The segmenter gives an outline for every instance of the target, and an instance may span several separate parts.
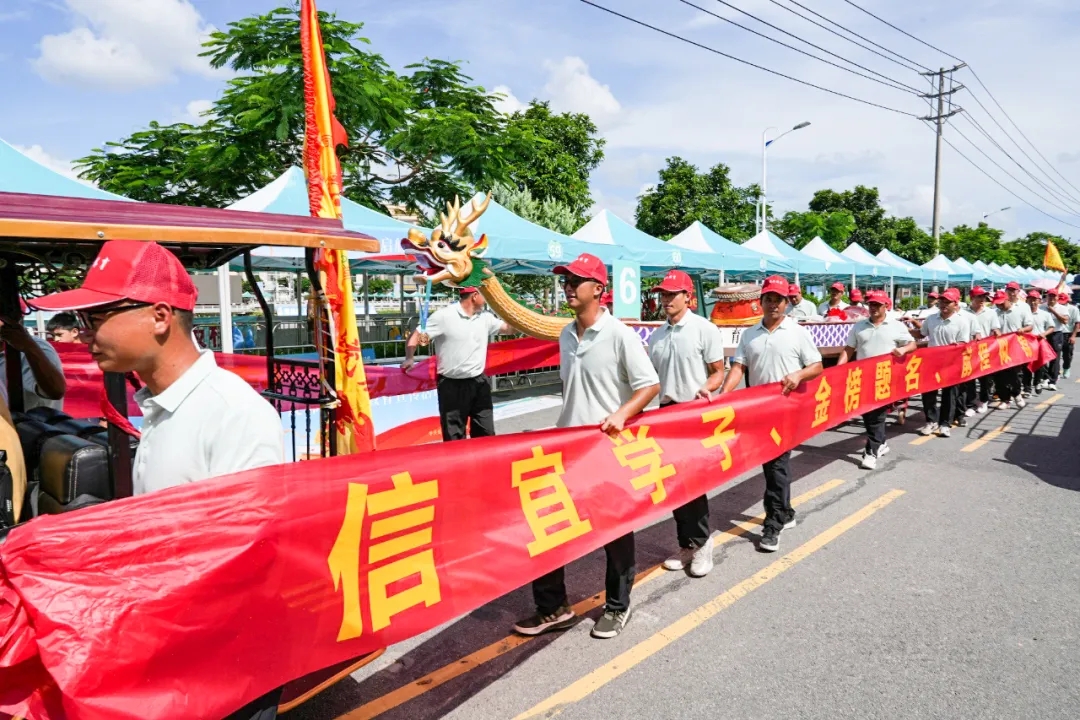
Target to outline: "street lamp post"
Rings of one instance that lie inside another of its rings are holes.
[[[989,217],[998,213],[1006,211],[1011,209],[1011,206],[1007,206],[997,210],[991,211],[983,214],[982,219],[985,221]]]
[[[798,130],[808,127],[811,123],[807,121],[798,124],[789,130],[777,136],[771,140],[767,140],[767,135],[770,130],[778,130],[774,127],[769,127],[764,130],[762,136],[762,182],[760,196],[760,208],[759,212],[760,218],[760,233],[767,230],[767,147],[785,135]]]

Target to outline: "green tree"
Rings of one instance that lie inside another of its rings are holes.
[[[887,232],[886,211],[880,204],[878,189],[860,185],[849,191],[837,192],[830,189],[817,191],[809,203],[809,211],[824,214],[845,211],[854,218],[855,228],[848,238],[850,242],[856,242],[874,255],[887,247]]]
[[[1042,268],[1047,241],[1052,241],[1059,251],[1066,267],[1073,272],[1080,270],[1080,248],[1063,237],[1043,232],[1032,232],[1024,237],[1002,244],[1002,250],[1006,257],[1005,263],[1015,266],[1035,268]]]
[[[659,173],[659,183],[639,197],[635,216],[637,228],[657,238],[670,239],[697,220],[713,230],[734,242],[749,239],[755,232],[755,212],[759,186],[736,187],[730,180],[730,168],[720,162],[706,173],[699,172],[697,167],[678,156],[668,158],[666,166]]]
[[[941,234],[940,245],[941,252],[951,259],[964,258],[971,262],[981,261],[988,264],[994,262],[1001,264],[1009,262],[1009,254],[1001,248],[1001,239],[1003,231],[990,227],[985,223],[981,223],[973,228],[966,225],[956,226],[952,231]]]
[[[590,175],[603,159],[605,140],[598,136],[598,129],[586,113],[552,113],[548,103],[533,100],[525,110],[516,112],[509,118],[510,127],[518,130],[522,136],[539,138],[540,142],[511,163],[510,179],[518,188],[527,189],[536,200],[553,200],[569,208],[581,225],[585,220],[585,214],[593,204],[589,186]]]
[[[382,56],[365,48],[369,42],[360,35],[362,25],[339,20],[334,14],[320,13],[327,63],[337,104],[335,113],[349,134],[349,148],[339,148],[347,197],[378,210],[389,201],[422,213],[455,195],[467,196],[476,188],[509,178],[511,159],[527,156],[537,140],[494,108],[498,97],[473,84],[455,62],[428,59],[406,66],[404,74],[393,71]],[[295,7],[278,9],[230,23],[226,30],[212,33],[203,54],[215,68],[229,67],[236,73],[201,125],[151,123],[147,129],[97,149],[80,161],[81,176],[108,190],[140,200],[222,206],[250,193],[301,160],[305,127],[299,21]]]
[[[876,255],[882,247],[887,249],[914,264],[920,265],[932,259],[935,255],[932,236],[919,226],[913,218],[909,217],[900,218],[888,217],[883,220],[877,242],[876,249],[871,251]]]
[[[855,219],[849,210],[827,212],[800,212],[790,211],[785,214],[777,227],[778,234],[801,249],[816,237],[821,237],[829,246],[841,251],[856,228]]]

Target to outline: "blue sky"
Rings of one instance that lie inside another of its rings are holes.
[[[373,47],[398,68],[425,56],[462,60],[477,83],[508,93],[507,108],[535,97],[551,101],[556,109],[590,112],[608,139],[607,158],[592,180],[597,204],[631,220],[636,196],[653,181],[666,156],[679,154],[704,168],[720,160],[730,166],[739,185],[761,180],[761,129],[810,121],[811,126],[779,141],[769,152],[769,195],[777,210],[804,209],[814,189],[877,185],[888,208],[930,225],[934,150],[932,133],[917,120],[844,100],[769,75],[633,25],[574,0],[318,0],[319,8],[364,24]],[[263,0],[3,0],[0,4],[0,91],[5,100],[0,116],[0,137],[60,169],[95,146],[143,127],[151,120],[184,120],[218,94],[223,78],[197,57],[200,39],[212,28],[286,3]],[[1072,128],[1077,114],[1080,4],[1066,0],[912,0],[902,3],[867,0],[862,5],[970,63],[1016,122],[1067,179],[1080,187],[1080,140]],[[847,74],[748,34],[678,0],[598,0],[603,4],[742,58],[810,81],[916,114],[927,112],[919,98]],[[976,223],[984,212],[1011,205],[992,220],[1011,235],[1041,228],[1080,238],[1080,231],[1042,216],[985,178],[945,147],[943,224]],[[1029,187],[1065,207],[1059,209],[1024,190],[948,128],[947,137],[1007,185],[1052,214],[1080,226],[1079,201],[1049,194],[1080,196],[1080,192],[1052,174],[1064,193],[1020,154],[966,92],[957,101],[1038,179],[1033,179],[999,153],[964,120],[955,126]],[[783,8],[790,0],[730,0],[731,4],[904,83],[923,87],[919,76],[806,23]],[[915,61],[936,68],[950,60],[894,32],[840,0],[799,0],[802,4]],[[767,30],[715,0],[687,0],[722,16]],[[961,71],[959,81],[974,86],[972,75]],[[1000,112],[996,119],[1021,140]]]

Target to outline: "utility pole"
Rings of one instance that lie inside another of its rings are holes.
[[[921,73],[929,77],[936,75],[938,79],[938,93],[923,94],[922,97],[931,100],[937,98],[937,115],[920,118],[924,121],[936,121],[936,147],[933,215],[933,238],[935,255],[939,253],[940,237],[940,212],[942,137],[944,120],[964,110],[959,107],[953,108],[951,96],[963,88],[963,85],[954,85],[952,81],[952,74],[966,66],[965,62],[948,69],[942,68],[935,72]],[[945,90],[945,75],[949,74],[950,90]],[[950,112],[945,112],[945,100],[949,98]]]

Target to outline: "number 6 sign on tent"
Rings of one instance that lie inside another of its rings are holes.
[[[640,320],[641,314],[641,299],[640,266],[636,263],[618,260],[613,263],[613,274],[615,278],[616,286],[614,290],[614,315],[619,318],[626,319]]]

